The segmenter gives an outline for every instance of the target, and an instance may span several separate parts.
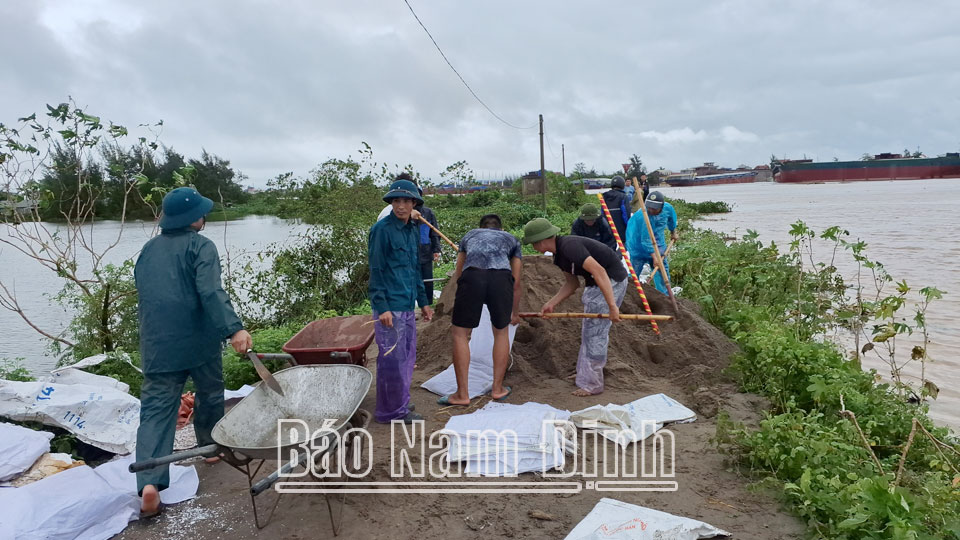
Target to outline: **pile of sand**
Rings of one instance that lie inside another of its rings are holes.
[[[667,379],[676,387],[691,392],[727,382],[721,373],[738,348],[724,334],[699,316],[699,306],[693,302],[678,298],[680,313],[674,320],[660,323],[661,335],[655,335],[649,322],[625,321],[612,326],[608,360],[605,370],[605,385],[609,388],[637,389],[649,387],[650,380]],[[520,375],[534,382],[545,377],[564,378],[575,372],[581,336],[581,319],[525,319],[518,329],[512,350],[514,366],[507,379]],[[420,367],[430,373],[439,372],[451,363],[450,317],[457,285],[451,281],[444,288],[435,306],[435,320],[419,329],[417,357]],[[561,270],[552,263],[552,257],[524,256],[523,297],[520,306],[521,311],[536,311],[555,294],[564,281]],[[644,288],[653,313],[674,315],[671,301],[651,285]],[[643,305],[634,285],[630,282],[620,313],[644,313]],[[558,306],[557,312],[582,312],[581,289]]]

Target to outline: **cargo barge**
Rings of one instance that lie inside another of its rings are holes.
[[[774,164],[774,181],[784,183],[853,182],[858,181],[907,180],[946,178],[960,178],[960,153],[948,153],[943,156],[933,158],[919,157],[915,158],[903,157],[899,154],[878,154],[873,159],[856,161],[814,162],[810,160],[784,161]]]
[[[670,187],[679,187],[737,183],[747,183],[756,181],[758,171],[752,170],[750,171],[739,171],[727,173],[704,175],[700,175],[693,173],[678,173],[667,176],[664,180]]]
[[[718,167],[712,162],[707,162],[702,165],[676,173],[667,175],[664,180],[669,186],[676,187],[755,182],[763,171],[769,178],[769,169],[766,165],[751,169],[742,165],[736,169]]]

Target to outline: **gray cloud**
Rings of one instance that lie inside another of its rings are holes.
[[[930,155],[959,149],[960,100],[960,35],[955,32],[960,6],[950,0],[914,5],[884,1],[780,2],[752,0],[657,2],[434,2],[410,1],[461,75],[490,107],[512,124],[530,126],[544,113],[548,168],[560,170],[560,145],[566,148],[568,170],[580,162],[611,172],[635,152],[650,166],[677,169],[709,160],[728,165],[765,163],[770,154],[853,159],[863,154],[919,147]],[[0,7],[0,46],[10,54],[0,77],[0,121],[8,122],[71,96],[97,114],[128,126],[164,119],[163,142],[193,157],[204,148],[225,158],[259,185],[280,172],[304,173],[327,158],[355,155],[363,140],[372,145],[377,161],[413,167],[433,178],[449,164],[465,158],[476,171],[519,173],[539,167],[537,130],[515,130],[494,119],[465,90],[401,1],[287,2],[230,1],[139,3],[100,0],[92,2],[9,2]]]

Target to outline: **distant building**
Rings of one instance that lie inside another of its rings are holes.
[[[0,214],[7,215],[15,214],[21,217],[31,216],[38,208],[38,200],[30,200],[16,201],[8,199],[6,200],[0,200]]]

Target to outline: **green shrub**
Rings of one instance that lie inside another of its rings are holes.
[[[0,359],[0,379],[4,380],[24,382],[30,382],[36,380],[23,365],[25,358],[19,357],[13,360],[6,358]]]
[[[864,372],[856,358],[848,358],[838,346],[823,339],[823,335],[850,326],[850,320],[878,318],[898,321],[892,332],[875,332],[871,347],[915,328],[925,333],[922,303],[911,327],[897,313],[909,288],[901,281],[893,294],[877,302],[851,306],[848,289],[832,264],[811,263],[810,240],[816,235],[800,221],[790,230],[794,238],[787,253],[758,242],[756,232],[729,243],[717,233],[698,230],[686,235],[672,262],[674,281],[683,286],[685,295],[702,303],[704,314],[742,348],[730,367],[744,389],[770,397],[774,408],[755,430],[718,422],[718,444],[754,473],[765,474],[779,482],[787,504],[809,522],[811,535],[823,538],[960,538],[959,447],[946,429],[933,427],[925,403],[908,403],[902,384],[877,384],[875,372]],[[882,265],[863,259],[861,244],[845,244],[840,229],[829,228],[820,237],[851,251],[865,267],[882,270]],[[908,454],[903,458],[915,419],[941,443],[919,434],[911,440]],[[919,292],[926,303],[942,294],[926,287]],[[915,360],[925,358],[923,349],[910,351]],[[880,271],[881,284],[893,280]]]
[[[233,349],[228,347],[223,357],[223,372],[225,389],[237,389],[246,384],[253,384],[261,380],[249,359],[236,353]],[[256,330],[251,333],[255,350],[261,353],[282,353],[282,347],[300,328],[294,328],[286,327],[269,327]],[[270,371],[275,371],[288,367],[287,362],[272,360],[268,360],[263,362]]]

